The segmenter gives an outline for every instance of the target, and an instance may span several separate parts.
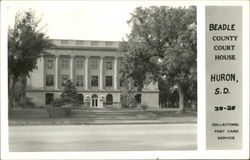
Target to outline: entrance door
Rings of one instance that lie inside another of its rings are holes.
[[[53,93],[46,93],[46,103],[47,105],[51,103],[53,101],[54,97]]]
[[[91,103],[92,107],[98,107],[98,97],[95,93],[93,96],[92,94]]]

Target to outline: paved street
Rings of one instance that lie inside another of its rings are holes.
[[[170,150],[191,150],[196,149],[196,143],[197,135],[196,124],[135,124],[131,125],[59,125],[37,126],[9,126],[9,137],[10,151],[20,152],[43,151],[120,151],[124,150],[125,151]]]

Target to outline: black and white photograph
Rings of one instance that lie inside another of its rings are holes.
[[[58,153],[61,158],[72,159],[68,153],[76,153],[76,157],[92,159],[92,154],[96,153],[96,159],[109,159],[107,155],[113,153],[113,159],[122,158],[138,158],[145,153],[142,157],[146,159],[164,159],[158,155],[164,154],[172,157],[176,154],[180,153],[179,157],[202,158],[201,153],[211,156],[206,150],[213,149],[247,149],[244,140],[247,133],[245,126],[246,119],[245,114],[250,110],[245,110],[243,105],[249,104],[243,94],[250,91],[246,84],[244,78],[249,79],[249,73],[244,75],[245,70],[243,65],[249,64],[249,58],[240,44],[247,42],[244,35],[246,26],[241,14],[246,12],[245,8],[235,2],[235,6],[227,7],[203,3],[160,1],[59,1],[17,1],[13,0],[2,3],[4,18],[1,28],[6,28],[6,32],[1,32],[1,45],[4,49],[1,58],[1,71],[5,70],[1,77],[1,99],[1,113],[6,126],[1,129],[1,149],[13,159],[24,158],[45,158],[46,154],[57,157],[51,153]],[[222,48],[226,45],[234,46],[231,50]],[[123,157],[123,153],[129,153],[129,157]],[[225,59],[226,55],[234,58]],[[232,76],[229,81],[226,76]]]
[[[67,7],[61,6],[56,8],[48,5],[48,9],[37,5],[33,7],[12,5],[9,6],[8,53],[9,111],[9,150],[16,152],[70,151],[136,151],[159,150],[196,150],[197,89],[196,60],[197,55],[196,20],[196,6],[127,6],[123,8],[111,6],[85,5],[77,6],[73,4]],[[34,1],[27,4],[36,4]]]

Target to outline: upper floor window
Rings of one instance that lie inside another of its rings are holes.
[[[106,76],[105,85],[108,87],[112,87],[112,76]]]
[[[69,78],[69,76],[67,75],[61,75],[61,84],[63,87]]]
[[[83,41],[76,41],[76,45],[83,45]]]
[[[112,65],[112,59],[108,58],[110,59],[106,59],[106,69],[112,69],[113,68]]]
[[[84,59],[80,57],[76,58],[76,68],[79,69],[83,69],[84,67]]]
[[[95,87],[98,86],[98,76],[91,76],[91,86]]]
[[[113,42],[105,42],[105,46],[113,46]]]
[[[91,61],[91,68],[93,69],[97,69],[98,67],[98,59],[97,58],[93,58]]]
[[[70,42],[67,40],[61,40],[61,44],[68,44]]]
[[[62,57],[61,60],[61,68],[64,69],[68,69],[69,67],[69,61],[67,57]]]
[[[53,58],[51,57],[47,57],[47,68],[53,68]]]
[[[91,41],[91,45],[93,46],[97,46],[98,45],[98,41]]]
[[[83,86],[83,75],[77,75],[76,78],[76,86]]]
[[[53,86],[54,84],[54,76],[52,75],[46,75],[46,86]]]

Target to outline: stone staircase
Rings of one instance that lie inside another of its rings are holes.
[[[91,120],[144,120],[151,119],[149,120],[157,119],[157,114],[151,112],[133,111],[105,111],[107,110],[97,111],[94,110],[90,111],[82,111],[74,110],[72,113],[72,118],[85,118]]]

